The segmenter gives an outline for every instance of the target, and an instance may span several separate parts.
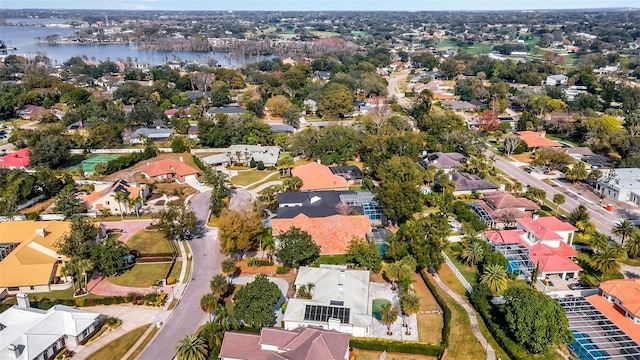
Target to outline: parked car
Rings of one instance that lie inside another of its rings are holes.
[[[586,283],[578,282],[577,283],[573,283],[568,285],[569,289],[574,290],[579,290],[592,288],[592,286]]]

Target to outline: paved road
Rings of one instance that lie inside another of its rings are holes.
[[[193,333],[201,323],[205,315],[200,308],[200,298],[210,291],[209,282],[212,276],[220,273],[220,264],[223,258],[219,250],[219,244],[216,229],[205,228],[207,219],[210,193],[206,192],[195,195],[192,200],[192,206],[198,219],[198,223],[202,230],[199,236],[190,241],[193,257],[191,278],[182,298],[175,309],[158,334],[141,355],[138,359],[148,360],[171,359],[175,353],[175,347],[185,335]]]
[[[566,188],[556,187],[550,185],[534,177],[503,158],[496,156],[494,165],[508,175],[516,179],[525,185],[529,185],[535,187],[545,189],[548,200],[552,200],[555,194],[560,193],[565,194],[566,202],[560,207],[569,212],[581,204],[585,205],[588,209],[591,216],[591,220],[596,226],[597,230],[610,235],[611,229],[615,222],[619,221],[619,217],[600,208],[599,204],[595,203],[590,203],[568,192]],[[487,150],[487,155],[490,156],[496,155],[491,152]]]
[[[389,77],[388,82],[388,86],[387,88],[389,97],[395,95],[398,102],[401,106],[406,107],[410,107],[411,104],[410,101],[401,94],[397,92],[400,81],[406,78],[409,72],[407,71],[401,71],[396,73]]]

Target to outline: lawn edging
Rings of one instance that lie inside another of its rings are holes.
[[[445,348],[449,346],[449,340],[451,329],[451,323],[452,315],[451,310],[446,302],[438,292],[433,284],[426,275],[424,270],[420,270],[420,274],[422,278],[429,290],[432,294],[443,312],[443,324],[441,345]]]
[[[443,352],[445,348],[443,345],[433,344],[411,341],[395,340],[374,338],[356,337],[351,337],[349,344],[350,348],[354,348],[364,350],[385,351],[389,352],[402,353],[417,354],[435,356],[439,357]]]

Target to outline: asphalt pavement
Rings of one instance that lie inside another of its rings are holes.
[[[564,194],[566,199],[566,203],[560,206],[563,210],[570,212],[581,204],[587,207],[591,216],[591,220],[596,226],[597,230],[609,234],[613,225],[620,220],[620,216],[602,209],[599,203],[596,203],[585,198],[578,197],[575,192],[568,191],[567,187],[554,187],[545,182],[538,179],[501,157],[496,156],[494,165],[508,175],[516,179],[525,185],[545,189],[548,200],[552,200],[554,195],[558,193]],[[487,151],[488,156],[495,155],[491,152]]]
[[[200,308],[200,298],[205,294],[210,292],[209,282],[212,276],[221,273],[220,264],[224,257],[220,253],[217,229],[206,228],[208,212],[210,191],[193,196],[191,204],[198,220],[199,231],[195,232],[198,236],[189,241],[193,258],[191,279],[178,304],[155,338],[137,359],[148,360],[171,359],[176,354],[175,347],[184,336],[193,333],[202,322],[205,314]]]

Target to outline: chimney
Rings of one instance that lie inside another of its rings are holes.
[[[321,160],[319,159],[317,159],[317,163],[320,164],[321,164]]]
[[[340,276],[341,278],[345,278],[346,274],[345,270],[341,270],[340,272]]]
[[[341,283],[339,283],[338,286],[338,291],[342,292],[344,288],[344,285]]]
[[[499,191],[505,191],[505,184],[500,184],[499,189]]]
[[[539,214],[533,214],[533,220],[536,221],[539,219]]]
[[[184,160],[182,156],[180,156],[179,159],[180,162],[184,162]]]
[[[541,138],[545,138],[546,136],[546,132],[547,131],[544,130],[540,131],[540,134]]]
[[[16,359],[20,358],[21,353],[19,345],[11,344],[7,347],[7,349],[11,354],[12,352],[13,357]]]
[[[36,228],[35,231],[36,235],[44,237],[46,236],[46,232],[44,228]]]
[[[30,304],[28,294],[23,293],[19,293],[16,295],[17,303],[18,307],[25,308],[30,308]]]

